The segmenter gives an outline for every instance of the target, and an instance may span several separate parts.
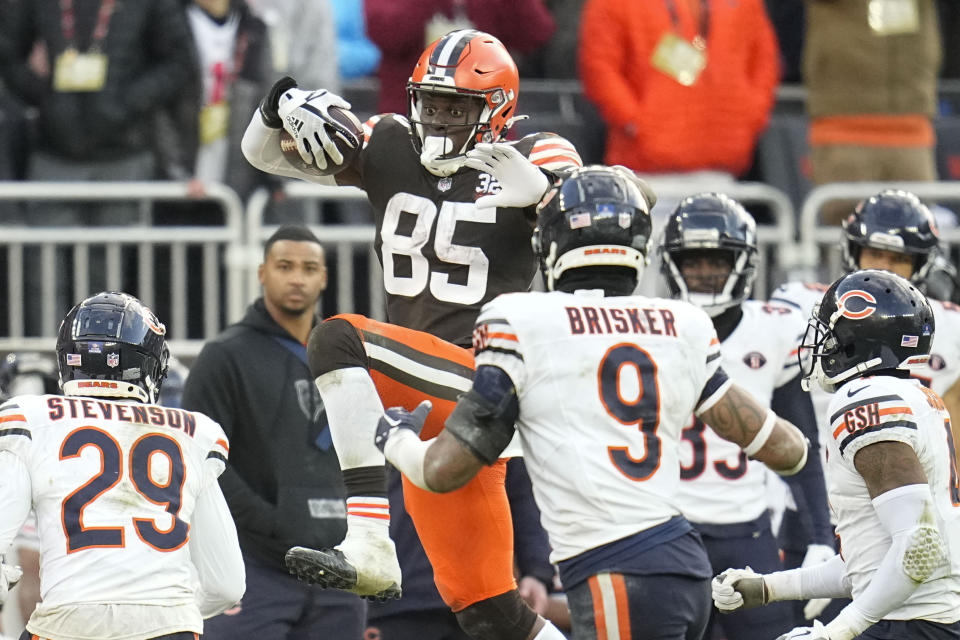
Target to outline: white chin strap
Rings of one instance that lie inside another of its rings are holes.
[[[459,154],[453,157],[445,157],[454,152],[452,141],[447,136],[426,136],[423,140],[420,162],[431,174],[440,177],[445,177],[457,172],[463,165],[465,161],[464,151],[469,139],[460,150]]]
[[[63,395],[70,396],[103,397],[110,398],[132,398],[145,403],[153,402],[146,390],[137,385],[127,382],[104,380],[70,380],[62,384]]]

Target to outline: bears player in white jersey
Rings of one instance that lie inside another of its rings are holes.
[[[801,388],[797,349],[807,321],[793,308],[749,299],[756,274],[757,246],[755,221],[739,202],[721,193],[703,193],[684,198],[667,220],[661,246],[661,271],[674,297],[699,305],[710,317],[721,344],[721,365],[728,375],[763,404],[800,428],[818,452],[816,423],[809,395]],[[682,433],[681,478],[677,499],[681,510],[702,536],[715,574],[730,566],[749,565],[763,573],[783,568],[767,507],[768,484],[781,482],[757,461],[750,461],[742,450],[706,427],[700,417],[692,416]],[[814,524],[808,543],[808,556],[826,558],[835,554],[820,457],[813,457],[802,472],[789,479],[796,501]],[[786,604],[724,616],[713,615],[706,637],[711,637],[712,627],[719,624],[728,638],[765,640],[794,626],[790,605]]]
[[[804,380],[815,379],[832,397],[827,414],[832,431],[827,442],[827,476],[829,497],[836,516],[841,552],[825,563],[811,567],[760,575],[749,569],[731,569],[713,581],[713,599],[720,610],[735,610],[787,599],[852,597],[852,601],[829,623],[794,629],[779,639],[832,640],[924,640],[960,638],[960,487],[949,415],[940,397],[910,374],[928,362],[935,328],[935,314],[923,294],[909,281],[887,270],[860,270],[842,277],[830,286],[814,311],[801,350],[810,351],[810,364],[805,366]]]
[[[349,141],[351,134],[329,116],[329,107],[349,108],[348,103],[328,92],[298,90],[290,79],[277,83],[247,128],[242,145],[247,159],[260,170],[321,183],[358,186],[365,190],[375,213],[376,249],[382,261],[389,325],[357,315],[337,315],[314,328],[308,347],[311,368],[324,403],[347,492],[348,530],[344,541],[331,550],[291,549],[286,565],[302,579],[368,596],[399,597],[401,577],[393,541],[388,536],[390,521],[383,456],[371,442],[384,407],[429,397],[437,409],[432,423],[438,430],[474,374],[469,334],[481,305],[503,292],[528,290],[537,269],[530,243],[536,206],[558,172],[582,165],[574,146],[556,134],[534,133],[512,143],[504,140],[515,119],[520,75],[506,48],[491,35],[466,28],[448,33],[427,47],[408,81],[408,118],[393,113],[370,118],[361,150],[352,164],[332,177],[316,177],[293,166],[281,153],[278,141],[282,127],[296,139],[303,159],[321,166],[343,159],[330,135]],[[561,637],[559,631],[531,611],[519,596],[513,574],[512,533],[500,524],[510,516],[504,487],[505,461],[488,469],[456,496],[436,496],[404,482],[404,501],[433,569],[438,590],[466,633],[479,640],[548,640]],[[451,533],[451,522],[464,530]]]
[[[936,260],[938,248],[938,232],[934,216],[927,206],[914,194],[901,190],[883,191],[860,202],[842,224],[843,237],[842,246],[844,265],[850,271],[869,268],[888,270],[908,279],[922,290]],[[960,307],[950,301],[939,301],[928,297],[936,318],[938,330],[928,363],[911,373],[940,395],[952,415],[960,415]],[[772,295],[771,300],[792,305],[807,316],[826,288],[823,284],[794,282],[782,285]],[[826,433],[828,425],[821,423],[822,433]],[[960,438],[959,431],[954,433],[955,439]],[[817,404],[816,392],[813,400]]]
[[[697,413],[724,437],[780,473],[795,474],[806,462],[807,443],[800,432],[729,381],[720,364],[719,340],[707,314],[686,302],[631,295],[648,257],[651,228],[648,204],[630,174],[617,168],[589,167],[575,171],[545,196],[534,239],[549,292],[505,293],[483,307],[473,335],[478,367],[471,389],[461,397],[438,437],[425,443],[417,436],[431,407],[425,402],[412,412],[392,407],[378,425],[377,442],[389,460],[413,482],[427,491],[453,492],[498,458],[517,431],[536,497],[570,605],[575,639],[624,638],[700,639],[709,618],[708,560],[698,535],[682,515],[676,501],[681,433],[691,414]]]
[[[930,210],[914,194],[900,190],[885,190],[860,202],[842,223],[842,254],[845,267],[849,271],[865,268],[876,268],[888,270],[908,279],[923,291],[937,255],[938,235],[935,219]],[[952,416],[960,413],[960,307],[950,302],[942,302],[928,297],[935,316],[938,329],[928,363],[911,373],[940,395]],[[772,294],[771,301],[794,306],[807,318],[827,287],[819,283],[790,282],[781,286]],[[814,385],[811,392],[823,444],[827,441],[831,432],[826,409],[831,397]],[[797,513],[789,510],[785,514],[781,543],[785,549],[787,566],[795,566],[799,559],[790,550],[801,545],[790,539],[792,533],[801,529],[796,524]],[[841,605],[833,604],[825,615],[826,619],[838,611]],[[960,439],[960,427],[954,425],[954,439]],[[808,617],[818,612],[817,607],[807,611]]]
[[[36,513],[40,543],[42,600],[27,623],[23,638],[78,640],[93,638],[105,640],[195,640],[203,631],[203,619],[218,614],[237,603],[244,593],[245,574],[235,527],[217,480],[225,465],[229,447],[221,427],[201,414],[154,405],[165,375],[168,355],[164,326],[138,299],[120,292],[102,292],[82,301],[69,312],[60,327],[56,348],[62,395],[20,395],[0,404],[0,552],[8,548],[32,507]],[[0,601],[6,589],[8,570],[4,567]]]

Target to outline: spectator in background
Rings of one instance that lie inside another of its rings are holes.
[[[937,80],[942,54],[935,0],[877,3],[878,10],[869,12],[863,0],[806,0],[807,27],[803,61],[810,129],[812,176],[814,184],[849,181],[928,181],[936,179],[935,136],[932,120],[937,108]],[[836,201],[822,210],[824,224],[837,225],[855,202]]]
[[[554,30],[554,21],[542,0],[366,0],[367,29],[370,38],[379,48],[383,56],[378,72],[380,82],[379,113],[407,113],[406,83],[421,53],[427,45],[446,33],[459,28],[475,28],[499,38],[507,48],[522,54],[534,51],[549,39]],[[323,86],[307,84],[301,81],[301,86]]]
[[[553,34],[545,44],[536,51],[525,56],[518,61],[522,77],[531,77],[565,79],[577,79],[577,67],[570,62],[576,59],[578,48],[578,31],[582,10],[585,0],[543,0],[552,16],[556,27]]]
[[[38,146],[30,156],[28,180],[146,180],[156,178],[153,150],[153,115],[186,87],[192,66],[187,25],[177,0],[138,2],[71,0],[8,0],[0,6],[0,72],[14,96],[39,109]],[[44,206],[43,218],[35,220],[38,224],[130,224],[136,211],[135,205],[123,204],[89,206],[80,213],[76,205]],[[28,59],[38,41],[45,45],[41,74],[29,66]]]
[[[750,167],[755,144],[766,124],[774,102],[779,73],[777,42],[761,0],[743,0],[737,3],[715,0],[649,0],[641,3],[624,0],[587,0],[581,21],[580,74],[587,95],[598,107],[608,126],[605,160],[607,164],[621,164],[644,174],[687,174],[708,169],[737,177]]]
[[[802,81],[801,74],[801,64],[805,21],[803,0],[766,0],[765,5],[775,31],[781,54],[782,82],[787,83],[798,83]]]
[[[186,87],[193,69],[188,27],[177,0],[154,0],[150,2],[123,2],[119,0],[7,0],[0,4],[0,73],[13,95],[38,110],[36,147],[30,153],[26,178],[39,181],[143,181],[157,178],[154,153],[155,115]],[[140,221],[138,202],[110,201],[80,205],[66,200],[31,204],[26,211],[26,224],[37,226],[128,225]],[[44,335],[52,334],[71,301],[89,293],[73,291],[68,279],[57,279],[52,308],[41,318],[41,294],[28,297],[25,326]],[[25,253],[25,289],[42,292],[39,249],[31,248]],[[105,285],[106,259],[102,251],[90,252],[90,289]],[[73,271],[69,248],[62,247],[57,250],[56,267],[62,273]],[[135,288],[136,267],[123,269],[124,282]]]
[[[588,0],[584,6],[580,32],[579,72],[587,97],[596,105],[607,126],[605,163],[625,165],[649,179],[667,182],[681,191],[726,190],[730,183],[750,169],[757,140],[765,128],[774,104],[779,75],[779,59],[775,35],[761,0],[647,0],[639,3],[626,0]],[[680,200],[661,194],[653,213],[655,233]],[[658,256],[641,278],[641,290],[649,295],[663,290],[657,275]]]
[[[953,0],[939,0],[941,31],[944,48],[944,56],[942,72],[942,77],[949,79],[960,79],[960,38],[955,37],[955,34],[960,33],[960,4]]]
[[[322,87],[334,92],[339,92],[340,82],[337,45],[336,25],[330,0],[248,0],[248,4],[263,20],[269,28],[274,76],[289,75],[298,79],[306,86]]]
[[[203,195],[203,183],[224,183],[233,188],[243,200],[260,184],[268,182],[266,175],[250,167],[240,152],[240,141],[249,119],[249,113],[258,105],[259,97],[273,82],[267,27],[249,8],[244,0],[186,0],[184,8],[190,30],[194,64],[193,81],[179,93],[175,107],[159,119],[157,142],[167,178],[192,181],[195,195]]]
[[[220,423],[232,444],[229,463],[220,483],[235,520],[246,567],[247,592],[238,608],[206,622],[204,639],[327,637],[334,629],[337,639],[359,640],[363,634],[367,605],[354,595],[300,583],[285,571],[283,559],[287,548],[300,544],[331,546],[343,538],[347,528],[342,477],[325,418],[324,408],[307,364],[305,342],[316,321],[316,305],[327,283],[324,251],[317,237],[304,226],[282,226],[267,240],[258,274],[264,295],[250,305],[243,319],[206,344],[191,368],[182,397],[182,407],[202,411]]]
[[[345,81],[374,74],[380,61],[380,52],[367,36],[365,21],[363,0],[331,0],[336,29],[336,41],[338,52],[338,66],[341,79]],[[325,86],[323,85],[304,85],[308,86]]]

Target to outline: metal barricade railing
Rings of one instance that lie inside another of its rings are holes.
[[[804,201],[800,214],[800,238],[798,267],[805,272],[803,276],[810,278],[830,279],[842,271],[839,248],[843,236],[838,224],[821,225],[820,214],[825,204],[840,200],[860,200],[876,194],[885,189],[903,189],[913,193],[925,201],[937,200],[960,201],[960,181],[941,181],[937,182],[866,182],[834,183],[813,188]],[[960,228],[941,229],[941,240],[950,245],[960,245]]]
[[[6,310],[8,331],[0,339],[0,351],[52,348],[59,321],[55,299],[58,282],[70,282],[79,296],[90,293],[89,259],[92,247],[103,247],[107,288],[120,288],[123,275],[123,247],[132,247],[136,255],[137,295],[152,306],[157,295],[155,265],[157,247],[169,246],[170,256],[169,290],[170,314],[165,320],[171,329],[171,344],[177,353],[189,356],[198,353],[205,338],[215,335],[225,324],[240,319],[245,304],[243,263],[244,247],[243,208],[238,196],[228,187],[218,184],[206,184],[204,200],[216,202],[223,210],[224,224],[220,226],[179,226],[147,225],[154,215],[150,208],[152,202],[199,202],[188,193],[186,182],[0,182],[0,201],[139,202],[141,214],[130,226],[66,227],[0,225],[0,248],[6,249]],[[203,313],[203,336],[187,337],[188,303],[185,293],[188,286],[187,249],[199,245],[201,254]],[[40,255],[40,292],[25,292],[24,251],[29,247],[38,247]],[[22,309],[29,295],[40,296],[40,336],[26,337]],[[57,247],[70,247],[73,254],[66,273],[58,273]],[[221,308],[221,267],[225,289]]]
[[[789,197],[780,190],[766,184],[749,182],[725,182],[714,185],[705,183],[692,190],[689,185],[651,179],[651,185],[657,193],[664,197],[680,198],[698,191],[716,188],[746,204],[759,204],[767,207],[774,224],[758,225],[758,239],[766,262],[759,271],[755,290],[766,294],[768,283],[781,270],[792,267],[796,254],[795,237],[795,213]],[[381,320],[385,306],[381,268],[372,247],[376,229],[371,225],[319,225],[314,229],[323,243],[336,247],[337,313],[354,312],[359,306],[356,297],[354,258],[357,251],[366,251],[369,301],[372,316]],[[262,244],[277,227],[263,224],[270,197],[264,189],[251,196],[247,208],[248,265],[250,265],[247,292],[248,300],[258,296],[259,288],[255,265],[261,261]],[[347,200],[365,200],[366,194],[360,189],[319,185],[291,180],[284,187],[285,196],[292,199]]]
[[[368,305],[365,309],[370,317],[381,320],[385,318],[385,298],[382,281],[382,271],[374,249],[375,229],[373,225],[330,225],[310,224],[314,231],[325,246],[335,252],[336,262],[331,265],[336,282],[336,313],[348,313],[355,312],[364,307],[357,302],[356,295],[358,287],[355,256],[365,256],[365,267],[369,296]],[[246,298],[251,301],[258,296],[260,289],[256,267],[262,260],[262,245],[279,226],[275,224],[266,224],[264,219],[270,200],[270,194],[262,188],[252,195],[247,204],[247,254],[248,276],[246,282]],[[290,200],[366,201],[366,194],[359,188],[326,186],[299,181],[284,182],[284,196]]]

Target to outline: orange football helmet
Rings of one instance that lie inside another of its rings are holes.
[[[423,142],[423,130],[420,121],[418,94],[422,92],[475,97],[482,100],[483,108],[480,117],[474,125],[473,142],[495,142],[505,136],[515,110],[519,86],[519,75],[516,64],[503,44],[492,35],[471,29],[464,29],[450,32],[428,46],[421,55],[407,84],[410,123],[416,126],[418,143]]]

